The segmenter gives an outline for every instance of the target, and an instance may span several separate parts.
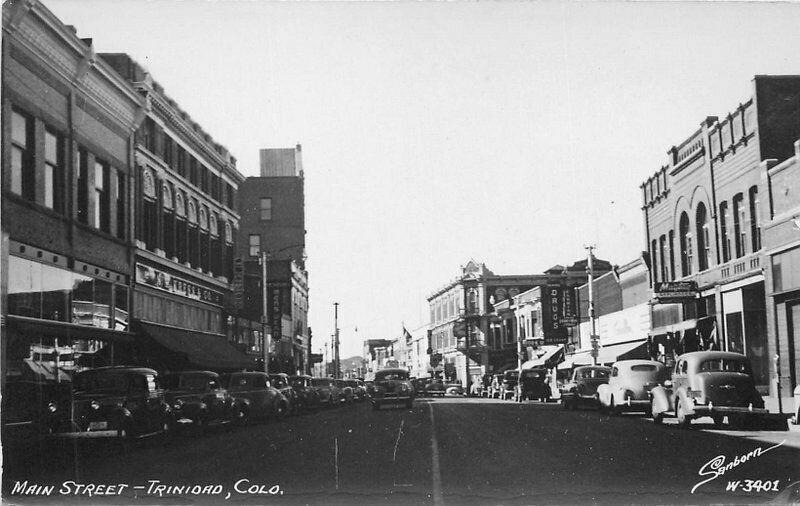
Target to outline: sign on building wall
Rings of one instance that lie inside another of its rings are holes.
[[[623,310],[601,316],[596,319],[595,326],[600,339],[600,346],[606,346],[612,344],[646,339],[651,327],[650,312],[650,303],[643,303]],[[581,348],[585,349],[590,347],[591,321],[580,323]]]
[[[241,257],[237,257],[234,259],[233,278],[231,283],[232,295],[232,305],[234,309],[239,310],[243,309],[244,299],[244,262]]]
[[[544,344],[549,345],[566,344],[568,339],[567,327],[572,326],[576,323],[575,298],[574,289],[560,285],[547,285],[543,290],[542,298],[541,302],[542,306],[542,326],[544,337]]]
[[[143,264],[136,263],[136,282],[176,295],[221,306],[223,302],[223,297],[222,293],[201,286],[178,277]]]
[[[698,287],[696,281],[672,281],[670,282],[656,282],[653,287],[654,297],[659,303],[674,303],[687,302],[696,298],[698,294]]]

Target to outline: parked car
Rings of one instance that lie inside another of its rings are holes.
[[[403,369],[393,368],[388,368],[376,372],[373,386],[369,389],[368,393],[370,397],[373,409],[378,410],[383,404],[404,404],[406,408],[410,409],[412,407],[415,394],[413,387],[409,379],[409,372]]]
[[[464,395],[464,389],[460,382],[448,382],[444,384],[445,391],[445,395],[454,396],[460,396]]]
[[[427,395],[427,388],[431,381],[431,378],[412,378],[412,384],[418,397],[421,397]]]
[[[499,397],[505,400],[513,399],[518,382],[519,370],[508,370],[503,373],[500,385]]]
[[[444,396],[445,392],[445,383],[440,379],[437,378],[433,379],[426,385],[425,392],[427,396]]]
[[[71,383],[67,382],[60,383],[23,380],[8,381],[4,388],[0,413],[2,421],[2,433],[5,445],[10,437],[20,440],[33,436],[48,434],[55,431],[68,420],[70,403]]]
[[[227,389],[230,394],[239,399],[248,420],[273,418],[282,419],[287,413],[289,409],[289,402],[281,392],[270,385],[268,373],[260,372],[237,372],[227,374],[222,377],[222,383]]]
[[[624,360],[613,363],[608,383],[599,385],[597,391],[601,409],[607,410],[611,414],[619,414],[625,411],[640,411],[650,414],[651,410],[650,391],[664,381],[669,371],[663,363],[652,360]]]
[[[296,397],[298,409],[309,410],[318,408],[320,404],[319,396],[317,390],[313,387],[311,376],[303,375],[289,376],[289,382],[294,390]]]
[[[163,375],[163,382],[166,400],[171,407],[178,427],[190,425],[202,430],[209,426],[230,423],[230,422],[245,423],[247,416],[247,410],[241,400],[234,398],[222,385],[218,374],[210,371],[186,371]]]
[[[355,401],[361,401],[365,400],[367,396],[366,391],[366,387],[362,380],[356,379],[349,379],[344,381],[353,391],[353,396]]]
[[[271,373],[269,376],[270,385],[278,390],[288,400],[288,409],[287,413],[294,413],[296,410],[297,398],[296,393],[289,381],[289,376],[284,373]]]
[[[86,370],[73,375],[72,414],[67,425],[62,425],[58,430],[60,436],[69,437],[112,437],[134,438],[168,432],[174,427],[174,419],[172,411],[165,398],[165,393],[157,372],[151,369],[142,367],[113,366]]]
[[[534,399],[546,402],[551,398],[552,394],[551,389],[547,382],[548,372],[546,369],[539,368],[523,369],[522,374],[516,390],[516,398],[518,401]]]
[[[560,392],[562,405],[566,409],[575,409],[580,405],[598,407],[597,389],[600,385],[608,382],[611,371],[610,367],[598,366],[581,366],[575,368],[569,382],[565,383]]]
[[[711,417],[716,425],[721,425],[727,415],[729,424],[738,428],[746,428],[758,422],[781,422],[785,427],[787,415],[771,414],[764,408],[764,401],[756,389],[750,362],[743,354],[718,351],[699,351],[684,354],[677,358],[671,379],[652,389],[652,415],[655,423],[661,423],[664,417],[673,416],[677,418],[679,426],[688,427],[693,419],[705,416]]]
[[[339,391],[339,402],[344,403],[351,404],[354,400],[354,391],[352,386],[343,379],[335,379],[334,382],[335,387],[337,387]]]
[[[312,384],[317,391],[321,404],[329,407],[338,405],[340,400],[340,393],[334,382],[334,378],[323,377],[321,378],[312,378]]]

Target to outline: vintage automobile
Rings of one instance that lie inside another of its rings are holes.
[[[385,404],[402,404],[409,409],[413,406],[413,402],[415,395],[414,389],[409,379],[409,374],[407,370],[396,368],[387,368],[376,372],[373,385],[368,391],[373,409],[378,410]]]
[[[242,424],[246,422],[248,411],[241,400],[234,398],[222,385],[218,374],[210,371],[184,371],[163,375],[163,382],[166,400],[171,407],[176,421],[177,427],[192,426],[202,431],[209,426],[225,424],[233,422]]]
[[[671,379],[652,389],[652,415],[655,423],[662,423],[665,416],[673,416],[677,418],[679,426],[688,427],[693,419],[705,416],[711,417],[716,426],[722,425],[726,416],[730,425],[736,428],[746,428],[760,422],[779,422],[780,416],[785,426],[785,415],[771,414],[764,408],[764,401],[756,389],[751,367],[748,358],[738,353],[715,351],[698,351],[684,354],[677,358]]]
[[[574,369],[570,381],[564,384],[560,392],[562,405],[564,409],[576,409],[580,406],[590,405],[594,407],[598,406],[597,390],[600,385],[608,382],[611,371],[610,367],[598,366],[579,366]]]
[[[427,388],[431,381],[431,378],[412,378],[412,384],[418,397],[421,397],[427,395]]]
[[[668,368],[661,362],[650,360],[624,360],[613,363],[608,383],[599,385],[597,391],[601,409],[613,415],[619,414],[625,411],[634,411],[650,413],[651,409],[650,391],[666,379]]]
[[[513,399],[518,382],[519,370],[508,370],[503,373],[500,385],[499,397],[504,400]]]
[[[333,378],[325,377],[319,378],[312,378],[312,385],[317,391],[321,404],[330,407],[340,404],[340,392],[338,387],[336,386]]]
[[[343,379],[334,379],[334,385],[339,389],[339,402],[344,404],[345,403],[349,404],[353,402],[355,397],[355,393],[353,387]]]
[[[72,414],[68,423],[58,428],[58,437],[104,437],[115,436],[129,439],[170,432],[174,425],[174,416],[165,396],[158,373],[154,370],[142,367],[113,366],[84,370],[73,375]]]
[[[435,378],[428,382],[424,391],[427,396],[444,396],[446,391],[445,384],[443,380]]]
[[[289,376],[284,373],[271,373],[269,375],[270,385],[282,393],[288,402],[288,413],[292,414],[296,412],[297,397],[295,391],[289,381]]]
[[[349,379],[344,381],[353,391],[353,396],[355,401],[362,401],[366,399],[366,387],[362,381],[358,379]]]
[[[2,407],[0,411],[0,419],[2,419],[2,428],[3,444],[8,445],[8,438],[19,440],[33,436],[45,435],[53,432],[68,419],[70,403],[71,383],[67,382],[58,383],[53,381],[46,382],[26,380],[16,380],[6,383],[2,397]]]
[[[306,411],[318,408],[320,404],[319,394],[312,384],[312,377],[305,375],[289,376],[289,382],[295,392],[297,403],[297,408],[300,410],[306,410]]]
[[[551,389],[547,382],[548,372],[546,369],[538,368],[524,369],[523,368],[520,381],[518,383],[515,394],[515,398],[520,402],[524,400],[534,399],[546,402],[551,398],[552,394]]]
[[[228,392],[240,401],[247,420],[272,418],[281,420],[289,411],[289,402],[281,392],[270,385],[268,373],[260,372],[236,372],[227,374],[222,377],[222,384],[227,388]]]
[[[445,395],[452,396],[460,396],[464,395],[464,389],[460,382],[448,382],[444,384],[445,391]]]

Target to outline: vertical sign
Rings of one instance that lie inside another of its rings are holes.
[[[570,308],[570,301],[565,301],[565,290],[563,286],[559,285],[548,285],[543,289],[544,294],[542,298],[542,312],[544,340],[544,344],[551,345],[566,343],[567,339],[566,327],[563,322],[565,308]]]
[[[272,339],[276,342],[282,338],[282,300],[281,293],[282,289],[279,287],[268,287],[268,298],[269,322],[271,329]]]
[[[233,296],[232,305],[237,311],[243,309],[244,289],[244,260],[240,257],[236,257],[234,261],[232,287],[232,292]]]

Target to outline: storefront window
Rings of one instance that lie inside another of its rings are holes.
[[[800,248],[794,248],[794,249],[777,254],[772,257],[773,290],[776,292],[784,291],[800,287]]]
[[[71,316],[70,305],[70,299],[72,287],[72,280],[73,274],[68,271],[54,267],[40,264],[42,276],[41,280],[42,302],[42,309],[41,318],[44,319],[58,321],[69,321]]]
[[[115,309],[114,328],[115,330],[126,331],[128,328],[128,287],[121,285],[115,285]]]
[[[94,294],[94,286],[93,279],[87,276],[75,274],[73,280],[72,323],[93,326],[93,316],[94,310],[93,306]]]
[[[10,256],[9,261],[8,313],[21,316],[40,318],[42,305],[41,298],[41,264],[16,257]]]

